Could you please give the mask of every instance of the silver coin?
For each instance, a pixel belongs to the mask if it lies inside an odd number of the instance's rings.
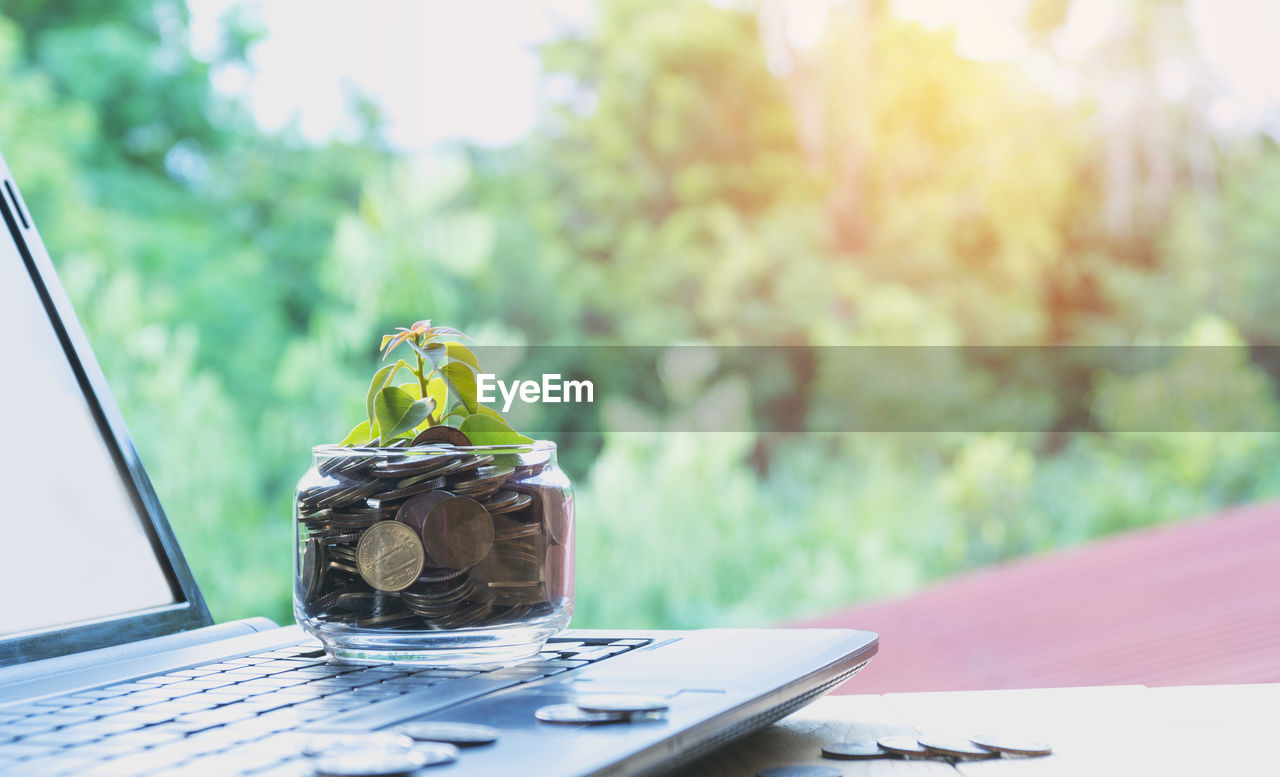
[[[929,738],[921,737],[917,741],[920,746],[931,752],[950,757],[971,760],[980,760],[998,757],[998,754],[962,739]]]
[[[605,712],[592,712],[581,709],[577,704],[558,704],[541,707],[535,713],[535,717],[540,721],[548,723],[565,724],[603,724],[629,721],[631,716],[627,713]]]
[[[887,736],[878,738],[877,744],[885,750],[893,754],[910,757],[929,757],[932,753],[920,745],[914,736]]]
[[[890,752],[882,748],[875,741],[865,741],[861,742],[853,742],[833,743],[822,747],[822,756],[831,759],[852,760],[868,760],[892,757]]]
[[[390,750],[407,750],[414,747],[414,741],[406,736],[389,732],[371,732],[373,733],[317,735],[307,740],[300,749],[303,756],[314,757],[330,752],[370,748],[376,748]]]
[[[428,755],[416,750],[391,750],[374,747],[337,752],[328,752],[314,758],[312,764],[316,777],[408,777],[429,763]]]
[[[669,708],[667,701],[661,697],[645,695],[617,694],[585,694],[577,697],[576,703],[578,707],[589,712],[604,712],[633,714],[666,712]]]
[[[999,735],[984,734],[970,737],[970,741],[978,746],[998,753],[1024,757],[1046,756],[1052,754],[1052,747],[1046,743]]]
[[[418,741],[442,742],[458,746],[473,746],[494,743],[499,737],[501,732],[488,726],[474,724],[447,722],[420,721],[407,723],[397,727],[396,731]]]
[[[763,769],[757,772],[757,777],[841,777],[842,772],[834,767],[801,765],[785,765]]]

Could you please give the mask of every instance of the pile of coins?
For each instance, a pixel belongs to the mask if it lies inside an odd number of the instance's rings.
[[[537,476],[547,464],[526,462],[517,454],[493,455],[467,451],[465,437],[448,427],[433,427],[396,454],[345,452],[321,462],[311,483],[299,489],[296,509],[300,526],[296,584],[299,607],[306,618],[361,628],[412,630],[456,629],[518,622],[550,613],[567,594],[570,554],[567,543],[572,521],[565,493],[557,486],[540,484]]]
[[[953,739],[907,736],[886,736],[874,741],[844,742],[825,746],[821,751],[824,758],[846,760],[865,760],[885,758],[926,759],[956,761],[985,760],[1002,757],[1023,758],[1046,756],[1052,754],[1052,747],[1044,743],[1005,736],[988,734],[974,736],[967,739]]]
[[[822,748],[822,757],[830,759],[845,760],[904,759],[937,760],[952,763],[1003,758],[1025,758],[1046,756],[1052,754],[1052,747],[1044,743],[1000,735],[974,735],[968,739],[949,739],[908,736],[887,736],[874,740],[832,743]],[[759,770],[756,777],[842,777],[841,770],[827,766],[799,764],[774,766]]]

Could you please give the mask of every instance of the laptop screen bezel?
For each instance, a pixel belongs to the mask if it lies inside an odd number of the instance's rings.
[[[40,237],[4,159],[0,155],[0,209],[6,233],[0,239],[13,239],[110,453],[140,517],[143,528],[169,584],[175,603],[148,609],[0,637],[0,667],[112,646],[212,625],[212,618],[172,531],[122,417]]]

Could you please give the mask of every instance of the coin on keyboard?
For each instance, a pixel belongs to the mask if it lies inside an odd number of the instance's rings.
[[[589,712],[640,714],[665,712],[669,707],[667,701],[661,697],[645,695],[617,694],[584,694],[577,697],[576,703],[579,708]]]
[[[867,760],[892,757],[890,752],[884,749],[875,741],[859,741],[828,744],[822,748],[822,756],[830,759],[853,760]]]
[[[310,738],[302,745],[301,754],[308,757],[316,757],[328,752],[333,752],[364,748],[377,748],[387,750],[408,750],[414,747],[414,741],[405,735],[388,732],[371,732],[373,733],[318,735]]]
[[[932,752],[941,755],[964,760],[983,760],[998,757],[999,754],[963,739],[953,739],[920,737],[917,741],[919,745]]]
[[[374,588],[386,591],[398,591],[408,587],[415,581],[422,570],[425,562],[423,546],[416,534],[408,525],[395,521],[381,521],[368,528],[360,538],[357,548],[357,569],[361,577]]]
[[[832,767],[803,765],[785,765],[783,766],[771,767],[757,771],[757,777],[841,777],[842,774],[840,770]]]
[[[357,748],[353,750],[345,750],[340,753],[326,753],[312,760],[310,768],[315,769],[315,777],[407,777],[432,763],[428,755],[418,750],[385,750],[378,748]],[[448,763],[448,760],[439,760],[433,763]]]
[[[970,737],[971,742],[983,748],[1006,755],[1017,757],[1027,757],[1046,756],[1052,754],[1052,747],[1046,743],[999,735],[983,734]]]
[[[882,748],[892,754],[912,758],[926,758],[935,754],[920,745],[915,736],[886,736],[878,738],[877,743]]]
[[[631,717],[629,713],[605,712],[592,712],[581,709],[577,704],[558,704],[541,707],[535,713],[535,717],[540,721],[548,723],[565,724],[604,724],[630,721]]]
[[[418,721],[400,725],[395,730],[399,733],[419,741],[443,742],[462,747],[483,745],[496,742],[501,733],[492,727],[476,724],[428,721]]]

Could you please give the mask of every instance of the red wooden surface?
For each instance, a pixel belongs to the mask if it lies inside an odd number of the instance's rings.
[[[1053,554],[1014,561],[957,576],[906,598],[869,604],[796,625],[869,629],[880,633],[880,653],[863,672],[836,692],[867,693],[1048,687],[1137,683],[1151,686],[1280,681],[1280,501],[1234,508],[1209,518],[1128,533]]]

